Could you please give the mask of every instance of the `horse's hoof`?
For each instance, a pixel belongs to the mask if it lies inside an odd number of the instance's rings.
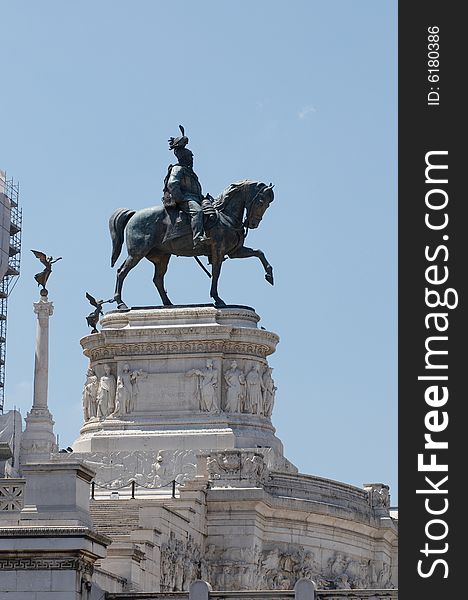
[[[117,308],[119,310],[129,310],[127,305],[123,302],[119,302],[121,303],[118,303]]]
[[[274,285],[274,281],[273,274],[271,273],[266,273],[265,276],[266,281],[270,283],[272,285]]]
[[[223,308],[227,306],[225,302],[222,300],[220,299],[215,301],[215,307],[218,308]]]

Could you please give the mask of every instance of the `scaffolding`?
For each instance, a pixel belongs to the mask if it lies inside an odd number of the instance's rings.
[[[19,199],[19,184],[10,179],[5,181],[4,194],[9,199],[10,205],[10,231],[9,252],[8,267],[4,276],[0,281],[0,414],[3,414],[4,402],[5,370],[6,348],[7,318],[8,297],[16,284],[20,273],[21,244],[22,212],[18,205]]]

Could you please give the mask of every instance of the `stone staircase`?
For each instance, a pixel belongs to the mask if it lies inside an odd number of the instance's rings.
[[[117,500],[90,500],[90,513],[94,524],[98,532],[108,536],[114,540],[130,535],[130,533],[139,527],[139,508],[142,504],[133,500],[128,500],[121,499]]]

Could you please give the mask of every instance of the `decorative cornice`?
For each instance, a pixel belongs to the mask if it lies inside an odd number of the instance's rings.
[[[50,537],[48,538],[59,537],[87,537],[101,544],[106,545],[110,544],[112,540],[108,536],[98,533],[90,528],[82,527],[28,527],[22,526],[20,527],[0,527],[0,538],[27,538],[32,537],[37,538]]]
[[[274,351],[274,347],[264,344],[258,344],[246,342],[240,342],[221,340],[202,340],[198,341],[169,341],[138,343],[107,344],[104,346],[91,349],[85,348],[84,353],[92,362],[102,359],[107,359],[119,356],[131,356],[168,355],[177,354],[181,355],[201,353],[217,353],[241,355],[245,355],[264,358]]]

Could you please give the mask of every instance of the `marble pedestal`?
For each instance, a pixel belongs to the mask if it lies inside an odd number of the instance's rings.
[[[277,335],[258,327],[259,316],[249,307],[228,307],[221,309],[208,305],[163,308],[142,308],[109,312],[101,320],[101,332],[83,337],[81,343],[90,363],[83,395],[83,405],[85,422],[73,447],[74,452],[83,456],[97,471],[97,482],[122,484],[131,479],[147,484],[156,485],[175,476],[192,476],[196,470],[196,457],[200,452],[240,448],[252,448],[264,454],[270,468],[283,471],[297,471],[284,457],[282,445],[270,420],[276,388],[266,358],[274,352],[279,339]]]

